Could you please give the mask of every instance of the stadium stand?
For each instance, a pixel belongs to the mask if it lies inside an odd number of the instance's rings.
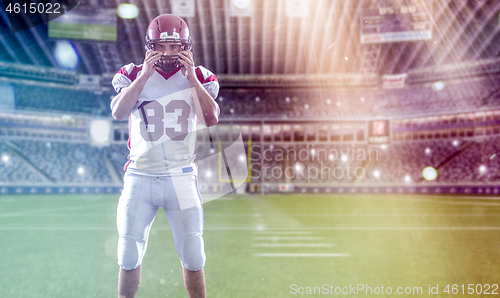
[[[112,183],[110,175],[105,167],[103,167],[103,151],[88,144],[82,143],[49,142],[25,140],[23,141],[13,141],[12,143],[19,148],[21,153],[28,161],[39,169],[44,173],[52,180],[57,183]]]
[[[2,142],[0,142],[0,183],[11,183],[15,184],[20,183],[31,183],[44,182],[44,179],[34,170],[13,150]]]

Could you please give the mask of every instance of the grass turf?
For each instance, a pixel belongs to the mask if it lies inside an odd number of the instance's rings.
[[[327,295],[349,297],[355,296],[368,297],[366,289],[353,293],[351,289],[361,285],[372,288],[372,293],[390,287],[393,295],[378,294],[377,297],[392,297],[399,288],[403,291],[421,291],[421,296],[429,296],[429,287],[439,285],[436,297],[461,296],[463,283],[466,293],[468,284],[490,285],[489,293],[500,293],[492,284],[500,284],[499,254],[500,244],[500,201],[492,198],[453,196],[385,195],[309,195],[289,194],[291,195],[231,196],[205,203],[205,239],[207,297],[290,297],[296,291],[316,290],[316,296]],[[118,195],[33,195],[29,196],[1,196],[0,201],[0,297],[116,297],[116,283],[118,268],[116,261],[117,240],[115,218]],[[137,297],[187,297],[183,284],[180,263],[174,249],[172,238],[165,215],[161,208],[152,229],[147,253],[143,262],[143,281]],[[457,284],[458,294],[452,296],[452,284]],[[338,291],[350,291],[346,294],[335,295],[336,286]],[[449,283],[449,294],[444,291]]]

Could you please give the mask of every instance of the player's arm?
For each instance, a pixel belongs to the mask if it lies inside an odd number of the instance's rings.
[[[186,70],[186,75],[191,87],[194,88],[197,96],[194,99],[193,105],[196,113],[201,123],[208,127],[212,126],[218,123],[219,113],[220,115],[220,110],[218,105],[212,97],[206,90],[196,76],[194,63],[191,51],[183,51],[179,53],[180,60],[179,58],[180,62]],[[195,101],[197,97],[198,101]]]
[[[148,51],[146,55],[141,73],[131,84],[127,87],[122,88],[119,94],[113,98],[110,105],[113,117],[117,120],[121,121],[126,119],[130,114],[134,108],[141,93],[147,81],[151,76],[154,72],[157,67],[153,64],[161,58],[162,53],[158,51]]]

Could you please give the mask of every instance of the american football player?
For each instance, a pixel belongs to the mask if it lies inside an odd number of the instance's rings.
[[[112,83],[118,95],[113,98],[111,104],[112,116],[118,120],[129,119],[130,131],[128,145],[130,151],[129,160],[125,166],[124,187],[117,207],[117,227],[119,236],[118,249],[119,276],[118,281],[118,297],[135,297],[140,285],[142,260],[146,250],[149,232],[159,206],[163,207],[172,230],[176,251],[181,261],[185,286],[189,297],[205,297],[206,293],[204,270],[205,258],[203,237],[203,212],[202,199],[198,189],[197,167],[194,163],[196,142],[196,126],[199,121],[208,127],[217,124],[220,111],[215,99],[218,95],[219,85],[214,74],[202,66],[195,66],[191,49],[191,35],[186,22],[178,16],[166,14],[154,18],[146,30],[146,53],[142,65],[129,64],[122,67],[114,77]]]

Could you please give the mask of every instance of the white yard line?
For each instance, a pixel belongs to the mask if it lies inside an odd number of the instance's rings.
[[[350,254],[340,253],[257,253],[253,255],[259,257],[350,257]]]
[[[330,247],[335,246],[334,244],[324,243],[260,243],[256,244],[252,244],[252,246],[257,247]]]
[[[371,231],[375,230],[382,231],[397,231],[430,230],[456,231],[463,230],[475,230],[496,231],[500,230],[500,227],[318,227],[316,228],[295,228],[293,229],[309,230],[313,231],[318,230],[333,230],[366,231]],[[0,231],[19,230],[116,230],[116,227],[50,227],[34,226],[32,227],[0,227]],[[258,231],[258,229],[254,227],[205,227],[204,230],[212,230],[216,231],[233,230],[238,231],[242,230],[253,231]],[[170,230],[170,227],[153,227],[157,230]],[[272,229],[267,229],[267,231],[273,230],[276,231],[282,230],[287,228],[274,228]],[[281,237],[265,237],[265,239],[260,239],[261,240],[277,239]],[[308,237],[312,240],[324,239],[321,237]],[[301,239],[298,237],[288,237],[290,240]],[[257,239],[256,237],[252,239]]]
[[[258,237],[254,237],[251,239],[260,240],[276,240],[274,241],[281,240],[319,240],[324,238],[322,237],[293,237],[269,236],[256,236]]]

